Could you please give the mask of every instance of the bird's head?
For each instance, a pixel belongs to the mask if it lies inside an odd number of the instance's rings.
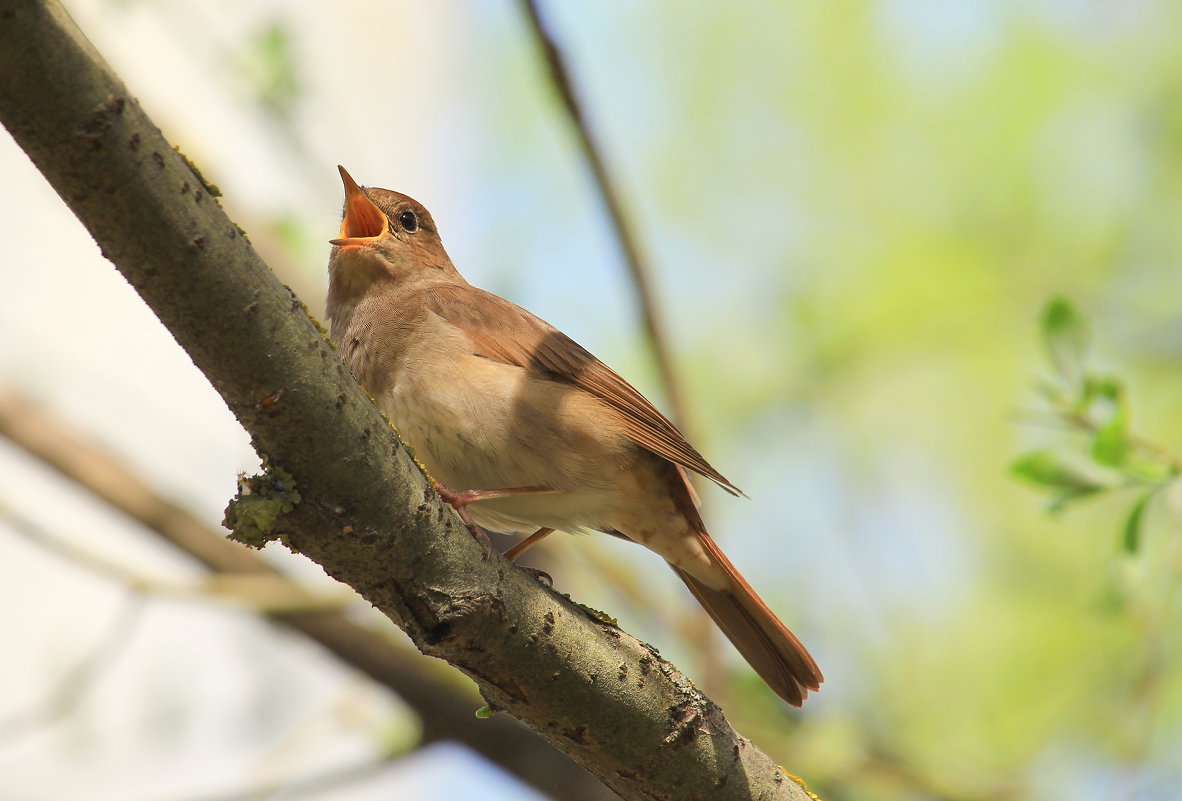
[[[343,217],[338,238],[330,240],[333,247],[329,261],[330,283],[347,294],[363,293],[374,284],[391,280],[401,283],[437,280],[452,282],[459,277],[444,248],[431,215],[420,203],[401,193],[379,188],[359,186],[343,167],[338,167],[344,184],[345,196]]]

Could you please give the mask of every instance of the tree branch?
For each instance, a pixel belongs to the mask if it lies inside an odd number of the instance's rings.
[[[396,434],[347,372],[300,302],[278,283],[184,159],[175,153],[57,2],[0,0],[0,119],[116,265],[221,394],[271,468],[271,482],[288,484],[255,528],[317,561],[327,573],[348,584],[403,628],[424,653],[446,659],[476,681],[489,704],[521,719],[627,799],[689,799],[808,798],[767,756],[733,731],[719,709],[697,692],[685,677],[632,637],[593,619],[474,541],[451,510],[443,505],[399,443]]]

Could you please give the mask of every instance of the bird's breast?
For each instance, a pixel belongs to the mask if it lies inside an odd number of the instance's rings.
[[[378,402],[433,476],[453,489],[496,489],[546,486],[560,491],[552,494],[535,494],[478,502],[469,509],[477,523],[496,531],[531,531],[544,526],[569,531],[610,527],[619,505],[621,480],[640,452],[609,420],[613,412],[592,396],[572,386],[547,379],[524,368],[477,356],[462,348],[448,348],[446,340],[437,340],[404,354],[388,388],[378,396]]]

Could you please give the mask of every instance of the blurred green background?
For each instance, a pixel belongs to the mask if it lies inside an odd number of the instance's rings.
[[[704,490],[714,536],[818,658],[828,681],[799,713],[785,709],[727,648],[695,648],[690,600],[656,558],[617,542],[552,537],[541,549],[558,588],[611,613],[717,693],[739,729],[828,799],[1182,799],[1179,493],[1168,485],[1146,506],[1140,549],[1121,549],[1121,530],[1137,494],[1103,491],[1050,516],[1044,495],[1014,479],[1009,465],[1031,449],[1051,448],[1087,460],[1088,440],[1044,413],[1036,382],[1052,371],[1037,329],[1045,302],[1062,294],[1090,320],[1093,369],[1123,378],[1133,429],[1167,448],[1182,435],[1182,271],[1182,5],[1161,0],[990,2],[576,3],[542,3],[650,260],[700,450],[752,500]],[[408,192],[430,207],[461,273],[555,323],[660,402],[630,285],[571,133],[517,5],[507,2],[345,2],[76,0],[69,9],[168,135],[225,192],[223,203],[285,280],[320,309],[328,244],[339,222],[338,162],[362,182]],[[1,375],[141,465],[214,522],[251,455],[233,421],[7,137],[2,321]],[[45,784],[45,766],[64,763],[101,798],[190,797],[208,780],[223,788],[283,760],[243,744],[299,741],[305,703],[334,707],[342,678],[317,664],[281,680],[291,644],[259,644],[247,614],[172,609],[209,628],[198,664],[216,649],[226,674],[249,675],[272,696],[221,718],[245,690],[222,682],[158,687],[170,779],[137,762],[146,730],[110,714],[143,703],[135,676],[158,675],[160,649],[142,644],[123,666],[122,702],[84,701],[85,725],[68,718],[36,741],[0,742],[0,782],[24,799],[62,797],[78,788],[63,775]],[[78,592],[35,624],[11,610],[16,651],[3,698],[16,706],[70,660],[78,618],[79,578],[43,578],[61,567],[7,536],[9,610]],[[309,751],[328,761],[344,737],[362,754],[414,730],[394,701],[366,702],[362,725],[344,712]],[[400,798],[525,798],[528,792],[491,773],[476,790],[455,784],[472,759],[451,753],[417,768],[428,783]],[[43,514],[49,478],[16,477],[2,500]],[[374,798],[393,784],[335,788],[323,798]],[[82,512],[51,524],[79,533],[96,525]],[[65,294],[65,323],[42,312]],[[5,450],[5,471],[36,471]]]

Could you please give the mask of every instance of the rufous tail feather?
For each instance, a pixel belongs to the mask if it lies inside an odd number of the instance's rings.
[[[823,677],[815,662],[802,644],[765,604],[707,534],[700,531],[699,536],[704,547],[728,578],[731,590],[717,590],[704,584],[682,569],[671,566],[702,606],[757,674],[783,699],[794,706],[800,707],[809,690],[818,690]]]

